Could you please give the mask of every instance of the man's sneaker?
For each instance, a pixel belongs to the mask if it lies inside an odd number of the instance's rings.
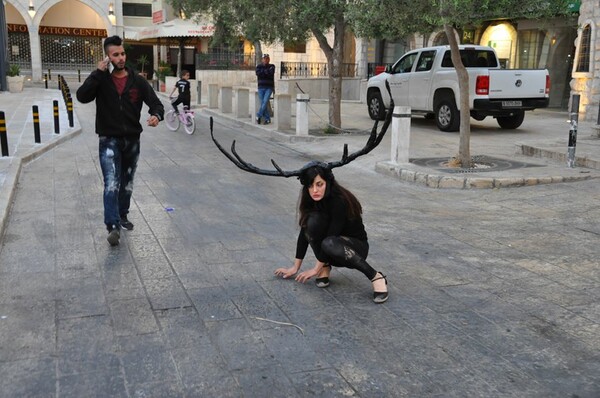
[[[127,216],[125,216],[120,218],[120,224],[123,229],[129,230],[133,230],[134,226],[134,224],[127,219]]]
[[[115,246],[119,245],[120,234],[120,230],[119,226],[115,225],[113,225],[108,228],[108,235],[107,240],[111,246]]]
[[[271,120],[265,120],[264,124],[267,125],[271,123]]]
[[[256,117],[256,124],[262,124],[260,123],[261,121],[260,117]]]

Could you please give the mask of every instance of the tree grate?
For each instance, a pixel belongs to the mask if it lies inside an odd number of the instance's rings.
[[[451,158],[446,157],[442,158],[425,158],[411,159],[411,163],[420,166],[434,169],[443,172],[451,174],[469,173],[492,172],[504,171],[522,168],[535,167],[542,167],[542,165],[498,158],[482,155],[472,157],[474,167],[467,168],[457,167],[448,167],[448,163]]]

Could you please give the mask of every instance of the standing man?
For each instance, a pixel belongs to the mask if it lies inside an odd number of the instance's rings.
[[[147,80],[126,66],[126,56],[121,37],[113,36],[104,40],[105,59],[99,62],[97,69],[92,72],[77,91],[77,99],[84,104],[96,100],[96,109],[95,130],[99,137],[99,158],[104,180],[104,222],[108,230],[107,239],[111,246],[119,245],[120,227],[131,231],[134,226],[127,218],[133,189],[133,182],[140,150],[140,136],[142,129],[140,122],[142,103],[148,104],[150,117],[146,121],[148,126],[155,127],[163,119],[164,107]]]
[[[257,124],[261,124],[261,117],[266,125],[271,123],[271,117],[267,107],[270,98],[274,90],[274,85],[275,65],[269,63],[270,59],[269,54],[263,54],[261,64],[256,66],[256,72],[260,107],[256,119]]]

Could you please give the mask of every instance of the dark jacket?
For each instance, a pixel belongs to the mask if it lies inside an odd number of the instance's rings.
[[[352,219],[348,218],[348,206],[341,196],[333,196],[329,198],[325,198],[320,201],[315,203],[314,211],[319,212],[328,220],[327,231],[323,231],[322,239],[331,236],[344,236],[368,242],[367,233],[366,233],[362,218]],[[305,228],[301,228],[297,241],[295,258],[300,259],[304,259],[306,253],[309,245],[305,232]],[[325,262],[327,261],[320,248],[322,240],[320,241],[314,241],[314,245],[317,249],[314,254],[317,260]]]
[[[83,103],[88,103],[96,100],[96,120],[95,125],[96,133],[100,136],[139,136],[143,129],[140,123],[141,111],[143,103],[149,106],[149,115],[155,115],[162,121],[164,114],[164,107],[147,80],[127,67],[128,76],[123,95],[119,95],[108,71],[94,70],[88,77],[77,91],[76,95],[78,100]]]
[[[271,64],[266,64],[260,63],[256,67],[257,84],[258,88],[274,88],[274,83],[275,65]]]

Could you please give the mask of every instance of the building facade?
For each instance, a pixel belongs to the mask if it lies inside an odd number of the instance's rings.
[[[180,16],[162,0],[6,0],[5,7],[8,32],[8,62],[18,64],[23,72],[31,76],[34,81],[42,81],[44,74],[56,70],[87,71],[95,67],[102,56],[102,39],[115,34],[124,37],[131,46],[128,50],[128,59],[134,64],[142,58],[149,59],[149,75],[161,59],[172,65],[177,64],[176,59],[181,52],[183,68],[194,70],[205,58],[208,63],[220,54],[209,48],[210,27],[204,27],[201,33],[193,21],[181,22]],[[552,85],[549,107],[567,109],[572,94],[580,94],[580,114],[587,120],[596,120],[600,115],[600,44],[598,29],[600,21],[600,0],[582,0],[571,17],[549,20],[507,20],[489,21],[479,28],[461,31],[460,42],[489,45],[495,48],[503,66],[507,68],[547,68],[550,73]],[[346,36],[343,63],[355,66],[354,75],[366,79],[372,72],[371,65],[392,63],[408,49],[447,43],[444,32],[435,32],[426,36],[417,35],[398,41],[379,41],[356,38],[349,32]],[[263,51],[271,54],[272,63],[283,63],[326,64],[326,59],[316,40],[312,38],[300,45],[279,44],[263,47]],[[175,42],[166,37],[169,23],[174,21],[181,25],[172,29],[177,32],[187,31]],[[249,42],[242,42],[238,51],[245,56],[252,56],[254,50]],[[253,64],[243,58],[232,62]]]
[[[24,72],[31,75],[34,81],[41,81],[46,70],[75,69],[89,70],[90,66],[95,66],[102,57],[102,40],[107,36],[119,33],[117,27],[122,26],[121,1],[101,1],[97,2],[88,0],[8,0],[5,5],[8,35],[8,59],[10,63],[18,64]]]
[[[508,20],[488,21],[481,26],[473,29],[465,29],[459,33],[458,41],[462,44],[473,44],[489,46],[494,48],[500,60],[502,67],[510,69],[548,69],[552,84],[549,107],[566,109],[569,102],[571,73],[576,50],[575,41],[577,34],[577,14],[566,17],[546,20]],[[410,49],[448,44],[445,32],[441,31],[425,36],[416,35],[405,40],[398,41],[374,42],[371,47],[375,49],[368,57],[370,63],[381,64],[393,63],[401,55]]]
[[[582,0],[579,14],[576,44],[577,50],[575,56],[574,67],[572,71],[571,89],[573,94],[580,94],[580,104],[579,109],[580,119],[595,122],[600,125],[600,37],[598,32],[600,25],[600,1],[596,0]]]

